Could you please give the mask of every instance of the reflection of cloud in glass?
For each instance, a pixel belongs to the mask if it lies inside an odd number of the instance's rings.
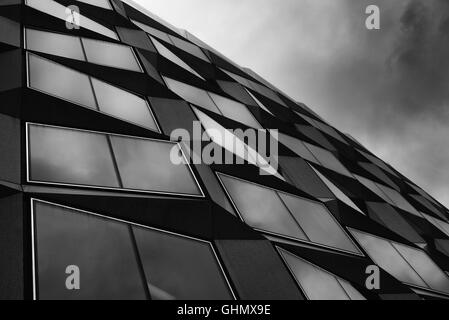
[[[107,139],[104,135],[85,132],[31,125],[29,128],[30,144],[30,178],[36,181],[53,182],[73,184],[115,187],[119,187],[119,185],[108,145]]]

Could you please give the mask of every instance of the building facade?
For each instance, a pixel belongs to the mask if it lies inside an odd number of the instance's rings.
[[[0,299],[18,299],[284,300],[449,299],[449,211],[406,177],[368,151],[353,138],[336,129],[302,103],[298,103],[247,68],[240,67],[186,31],[175,28],[130,1],[108,0],[0,0]]]

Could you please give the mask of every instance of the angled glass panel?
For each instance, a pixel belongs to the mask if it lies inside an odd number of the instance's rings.
[[[400,188],[383,172],[380,168],[373,164],[360,162],[358,164],[364,169],[379,179],[384,183],[391,187],[397,191],[400,191]]]
[[[111,136],[111,142],[124,188],[142,190],[151,190],[162,192],[201,196],[202,194],[185,160],[180,155],[181,150],[177,144],[168,142],[116,136]],[[180,161],[178,166],[171,161],[175,160],[171,158],[172,153],[177,155],[176,161]]]
[[[449,237],[449,225],[448,223],[421,212],[421,215],[433,225]]]
[[[386,196],[378,187],[374,182],[366,178],[356,175],[355,174],[355,178],[363,185],[368,189],[378,196],[386,202],[394,205],[393,201]]]
[[[266,173],[273,175],[282,180],[286,181],[271,164],[254,149],[246,144],[230,131],[226,129],[217,122],[196,108],[192,107],[196,115],[200,121],[206,132],[213,142],[242,159],[247,161],[251,164],[257,166]]]
[[[310,125],[302,125],[296,124],[295,126],[298,131],[313,141],[317,144],[321,146],[325,149],[331,151],[336,151],[336,149],[324,135],[316,128]]]
[[[197,77],[205,81],[205,79],[200,75],[192,68],[166,47],[161,43],[155,39],[151,37],[151,39],[159,54],[177,65],[182,68],[191,73]]]
[[[97,109],[91,85],[88,76],[86,75],[30,53],[28,54],[29,68],[29,85],[30,87],[58,97],[93,109]]]
[[[302,141],[298,139],[285,134],[279,132],[278,136],[279,138],[279,142],[280,142],[302,158],[310,161],[316,163],[318,163],[317,159],[315,158],[311,152],[307,149]]]
[[[180,38],[169,35],[169,37],[174,45],[180,49],[205,61],[209,63],[210,63],[209,59],[207,57],[200,48],[193,44],[184,40],[180,39]]]
[[[371,218],[378,221],[391,230],[395,232],[411,242],[416,243],[426,243],[421,237],[410,225],[401,215],[388,204],[384,203],[367,202],[367,207],[370,213]]]
[[[133,227],[137,245],[147,280],[151,298],[155,300],[232,300],[233,298],[210,244],[201,241],[139,227]]]
[[[118,300],[127,299],[138,300],[146,298],[144,283],[140,275],[136,257],[133,247],[128,226],[122,223],[98,217],[74,210],[37,201],[34,201],[36,254],[37,272],[36,279],[39,300]],[[65,272],[68,266],[76,265],[80,271],[80,290],[68,290],[65,285],[68,276]]]
[[[316,169],[312,167],[312,168],[315,172],[326,185],[335,196],[338,199],[352,208],[361,213],[365,215],[365,213],[360,210],[355,203],[334,184],[317,170]]]
[[[111,67],[124,69],[138,72],[142,72],[142,71],[131,48],[127,46],[122,45],[108,42],[90,39],[82,38],[83,43],[88,61],[96,64],[103,65]]]
[[[423,196],[415,195],[411,194],[410,197],[411,197],[420,203],[429,210],[438,216],[442,219],[446,221],[448,220],[446,216],[445,216],[428,200],[424,197]]]
[[[424,251],[416,249],[397,243],[393,243],[394,246],[399,252],[403,257],[426,283],[428,287],[435,290],[443,292],[449,293],[449,279],[447,275],[434,263]]]
[[[79,2],[83,2],[91,5],[100,7],[106,9],[112,10],[112,8],[108,0],[78,0]]]
[[[172,42],[170,38],[167,33],[166,33],[142,23],[135,20],[131,20],[131,21],[144,31],[149,34],[158,38],[168,43],[171,43],[172,45]]]
[[[399,280],[406,283],[423,287],[427,287],[426,283],[423,280],[397,250],[396,250],[391,241],[384,239],[358,231],[352,230],[351,232],[357,240],[360,245],[364,248],[376,264],[377,264],[386,271]]]
[[[297,224],[275,191],[258,185],[241,180],[233,178],[220,174],[219,176],[231,198],[245,221],[249,225],[257,229],[302,240],[307,240],[307,238]]]
[[[55,1],[51,0],[26,0],[27,5],[33,8],[60,19],[66,21],[69,16],[70,18],[70,10],[65,6],[60,4]],[[75,21],[78,20],[81,27],[88,29],[92,31],[103,35],[112,39],[119,40],[116,33],[110,29],[78,13],[73,13],[74,18],[75,16]]]
[[[396,206],[417,216],[421,216],[417,210],[398,192],[395,190],[380,184],[376,184],[378,188],[390,198]]]
[[[158,128],[149,107],[148,103],[143,99],[131,93],[101,81],[92,78],[92,82],[97,99],[100,111],[136,124],[143,127],[159,132]]]
[[[282,249],[278,249],[293,275],[309,300],[365,300],[365,298],[351,285],[347,282],[320,268]]]
[[[373,163],[387,172],[388,172],[394,176],[398,177],[397,176],[397,174],[386,164],[381,160],[367,153],[360,150],[357,151]]]
[[[318,161],[325,167],[347,176],[352,177],[351,173],[347,170],[335,156],[330,152],[322,148],[306,143],[304,143],[306,146]]]
[[[330,199],[334,197],[334,196],[326,186],[315,173],[307,162],[302,159],[298,157],[287,157],[279,156],[279,163],[284,172],[286,173],[295,186],[316,198],[325,199]]]
[[[224,116],[234,120],[245,124],[251,127],[258,129],[262,129],[262,127],[247,108],[246,106],[240,103],[213,93],[209,91],[209,94],[216,105]]]
[[[30,179],[34,181],[67,184],[115,187],[120,187],[106,136],[102,134],[35,125],[29,125],[29,156],[30,170],[29,175]]]
[[[275,92],[270,89],[255,82],[235,74],[229,71],[222,69],[220,69],[236,81],[243,85],[272,100],[285,107],[287,107],[285,104]]]
[[[85,61],[85,58],[80,40],[78,37],[56,33],[37,30],[26,28],[26,45],[27,49],[54,55],[61,56],[81,61]]]
[[[310,241],[316,243],[356,253],[360,253],[343,229],[332,215],[322,204],[283,193],[279,192],[279,195],[302,229]]]
[[[169,89],[178,95],[185,100],[191,103],[202,107],[208,110],[216,113],[221,115],[221,113],[208,94],[207,91],[197,88],[175,80],[169,78],[163,77]]]
[[[274,114],[258,99],[247,89],[245,88],[246,91],[250,96],[256,103],[259,107],[270,114],[274,116]]]
[[[305,115],[295,112],[296,113],[301,117],[312,125],[324,132],[330,136],[334,137],[336,139],[345,144],[348,144],[346,140],[333,128],[330,126],[326,124],[311,118]]]

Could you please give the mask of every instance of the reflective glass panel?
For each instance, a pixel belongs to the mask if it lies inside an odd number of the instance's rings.
[[[296,279],[301,288],[302,288],[308,299],[313,300],[365,300],[359,292],[347,282],[338,278],[330,273],[282,249],[278,249]]]
[[[285,204],[310,240],[312,242],[349,251],[351,252],[360,253],[359,251],[349,238],[335,219],[327,209],[321,204],[294,196],[279,192],[279,194]]]
[[[292,217],[288,210],[284,205],[275,191],[267,188],[264,188],[255,184],[232,178],[220,174],[220,178],[238,210],[247,224],[255,228],[262,230],[303,240],[307,239],[303,232]]]
[[[200,75],[193,69],[177,56],[166,47],[160,43],[160,42],[153,38],[151,38],[151,39],[159,54],[180,67],[191,73],[197,77],[203,80],[206,80]]]
[[[100,111],[136,124],[155,131],[159,131],[148,104],[145,100],[131,93],[93,78],[92,81],[99,106]]]
[[[133,71],[140,72],[142,71],[131,48],[127,46],[122,45],[108,42],[90,39],[82,38],[83,44],[86,52],[87,60],[92,63],[108,66],[116,68],[120,68]]]
[[[402,245],[397,243],[393,243],[394,246],[400,253],[404,258],[414,269],[419,275],[426,283],[432,289],[444,292],[449,293],[449,279],[447,275],[432,261],[426,253],[421,250],[414,249],[414,248]]]
[[[377,187],[389,197],[393,202],[396,206],[417,216],[421,216],[417,210],[398,192],[395,190],[380,184],[376,183]]]
[[[147,33],[152,35],[168,43],[172,43],[172,42],[170,38],[167,33],[166,33],[142,23],[135,20],[131,20],[131,21],[144,31]]]
[[[31,7],[50,15],[63,20],[66,21],[71,15],[70,9],[65,6],[60,4],[55,1],[51,0],[26,0],[26,4]],[[74,13],[71,17],[75,17],[75,21],[82,27],[116,40],[119,40],[115,32],[108,28],[78,13]]]
[[[143,228],[133,227],[138,248],[148,283],[148,287],[153,300],[229,300],[233,299],[213,252],[210,244],[195,240]]]
[[[279,142],[280,142],[302,158],[303,158],[312,162],[317,163],[316,159],[309,150],[305,147],[304,143],[300,140],[295,138],[279,132]]]
[[[185,100],[191,103],[202,107],[208,110],[216,113],[221,115],[221,113],[210,97],[206,91],[186,84],[169,78],[163,77],[166,83],[170,90],[171,90]]]
[[[83,61],[85,60],[85,58],[80,40],[78,37],[43,31],[31,29],[26,29],[26,43],[27,49],[31,50],[36,51]]]
[[[86,75],[30,53],[29,55],[29,85],[30,87],[44,92],[96,110],[96,104],[92,89],[88,76]]]
[[[221,125],[201,111],[194,107],[192,108],[206,131],[207,135],[211,138],[212,141],[228,151],[256,166],[257,166],[266,173],[273,175],[282,180],[286,181],[269,162],[263,157],[259,155],[257,151],[246,144],[231,132],[223,127]]]
[[[378,265],[397,279],[406,283],[416,285],[422,287],[428,287],[424,282],[395,248],[390,241],[364,233],[353,230],[351,232],[357,240],[360,245],[364,248],[373,260]]]
[[[353,176],[350,173],[332,153],[322,148],[306,143],[305,144],[306,146],[310,151],[318,160],[323,166],[335,171],[343,175],[345,175],[351,177]]]
[[[184,40],[180,39],[180,38],[169,35],[170,38],[176,47],[189,53],[209,63],[210,63],[209,59],[207,57],[202,51],[200,48],[193,44]]]
[[[122,180],[124,188],[143,190],[152,190],[161,192],[176,193],[194,195],[201,195],[199,188],[188,166],[183,158],[179,158],[180,150],[177,144],[167,142],[124,137],[118,136],[111,136],[111,140],[118,167]],[[172,153],[177,155],[176,160],[183,160],[179,165],[173,163],[171,157]]]
[[[29,125],[29,153],[30,179],[36,181],[69,184],[114,187],[120,187],[114,167],[113,162],[107,140],[105,135],[88,132],[34,125]]]
[[[247,125],[250,127],[258,129],[262,129],[262,127],[247,108],[246,106],[240,103],[213,93],[209,91],[209,94],[221,112],[224,116]]]
[[[132,244],[128,225],[66,208],[35,201],[34,206],[35,218],[37,266],[38,298],[44,300],[84,300],[97,299],[102,300],[145,299],[144,283],[140,275],[135,254]],[[65,285],[69,276],[66,272],[67,266],[78,266],[80,273],[80,290],[68,290]]]
[[[335,196],[338,199],[352,208],[361,213],[365,215],[365,213],[360,210],[351,199],[347,196],[333,183],[329,180],[317,170],[316,169],[312,167],[312,168],[315,172],[326,185]]]

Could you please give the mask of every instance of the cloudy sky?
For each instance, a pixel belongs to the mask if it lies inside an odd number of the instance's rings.
[[[355,137],[373,152],[410,178],[449,207],[449,0],[443,0],[192,0],[138,0],[141,5],[176,26],[186,29],[242,66],[249,67],[297,100],[305,103],[333,125]],[[365,8],[371,4],[377,5],[381,11],[381,30],[369,31],[365,28]]]

